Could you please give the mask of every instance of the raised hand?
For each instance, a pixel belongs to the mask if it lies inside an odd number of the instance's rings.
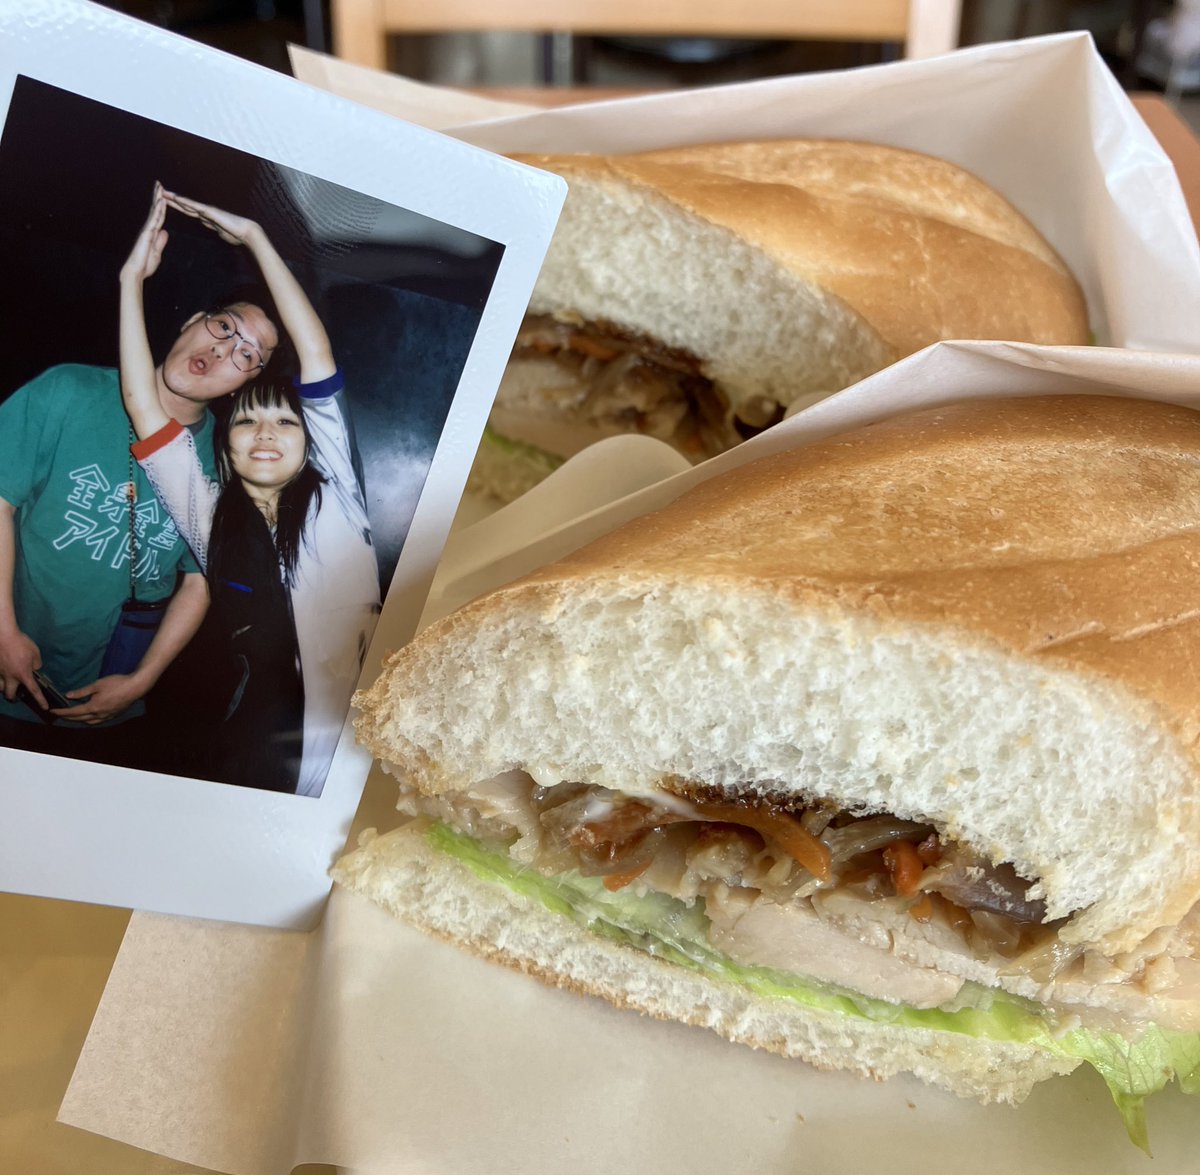
[[[170,192],[163,192],[166,204],[184,214],[199,220],[227,243],[235,245],[247,245],[260,227],[255,221]]]
[[[150,212],[121,271],[122,279],[131,278],[144,281],[157,272],[169,235],[163,226],[166,216],[167,204],[161,183],[155,182]]]
[[[319,381],[333,374],[336,368],[328,336],[315,310],[301,286],[273,245],[262,225],[257,221],[166,191],[164,197],[169,207],[197,219],[227,243],[243,246],[249,250],[272,297],[277,312],[299,358],[301,379],[306,383]]]

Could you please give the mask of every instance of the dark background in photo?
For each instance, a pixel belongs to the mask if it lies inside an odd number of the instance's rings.
[[[19,77],[0,143],[0,254],[5,260],[0,302],[6,345],[0,356],[0,401],[42,370],[63,362],[117,366],[118,272],[148,212],[154,182],[188,197],[258,220],[302,284],[325,324],[346,379],[346,396],[359,449],[384,591],[394,570],[416,502],[495,277],[504,247],[485,238],[306,174],[32,79]],[[214,309],[228,291],[259,276],[246,251],[222,242],[199,222],[172,212],[167,221],[170,238],[161,268],[147,285],[146,309],[152,352],[160,360],[186,320],[197,310]]]

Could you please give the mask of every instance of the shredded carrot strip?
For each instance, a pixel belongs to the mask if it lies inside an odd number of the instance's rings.
[[[934,909],[939,912],[948,925],[961,933],[965,933],[972,928],[974,924],[967,910],[950,901],[940,894],[931,894],[927,896],[933,899]]]
[[[917,891],[924,865],[915,847],[907,841],[896,841],[883,850],[883,856],[897,893],[905,897],[914,895]]]
[[[649,860],[630,870],[606,875],[603,879],[603,886],[610,891],[616,891],[635,881],[651,865]]]
[[[697,805],[705,819],[740,825],[750,828],[776,843],[795,860],[822,882],[827,883],[832,878],[831,855],[828,847],[805,829],[797,819],[789,814],[733,804],[704,803]]]
[[[599,341],[582,334],[571,334],[569,343],[570,348],[588,356],[604,361],[614,359],[619,352]]]

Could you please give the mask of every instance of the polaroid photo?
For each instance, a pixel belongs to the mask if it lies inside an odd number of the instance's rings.
[[[24,6],[0,0],[0,250],[6,259],[0,297],[6,344],[0,357],[0,889],[255,924],[303,926],[317,918],[370,766],[348,723],[351,694],[415,628],[492,399],[566,192],[561,180],[414,127],[88,3],[46,0],[32,22]]]

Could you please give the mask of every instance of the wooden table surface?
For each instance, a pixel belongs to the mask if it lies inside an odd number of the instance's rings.
[[[126,911],[0,893],[0,1076],[0,1170],[45,1175],[200,1175],[198,1169],[55,1123],[55,1115],[129,917]],[[1134,103],[1176,167],[1195,222],[1200,227],[1200,140],[1160,95],[1133,95]],[[628,91],[539,90],[488,91],[492,96],[549,104],[628,95]],[[310,1175],[331,1172],[332,1168],[316,1165],[302,1169]]]

